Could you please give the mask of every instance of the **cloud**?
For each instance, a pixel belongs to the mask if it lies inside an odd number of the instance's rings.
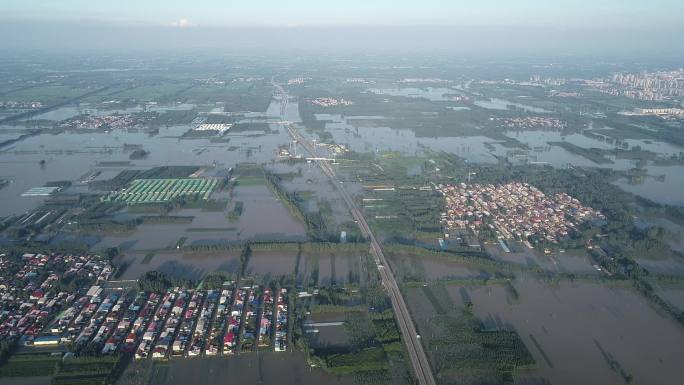
[[[172,25],[172,26],[180,28],[186,28],[198,26],[196,24],[192,23],[186,18],[182,18],[178,20],[173,22]]]

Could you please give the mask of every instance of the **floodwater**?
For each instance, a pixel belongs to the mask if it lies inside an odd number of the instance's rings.
[[[297,282],[304,285],[317,275],[317,285],[321,287],[328,286],[333,284],[342,285],[354,281],[358,281],[359,269],[359,257],[354,255],[349,255],[337,253],[333,254],[328,252],[319,252],[315,253],[305,252],[302,255],[297,278]]]
[[[454,95],[461,95],[461,92],[453,89],[440,87],[414,88],[416,87],[397,87],[393,88],[382,88],[384,89],[372,88],[367,91],[380,95],[399,96],[414,98],[423,98],[432,101],[452,101]]]
[[[186,254],[180,251],[160,251],[155,254],[147,264],[143,263],[145,253],[132,253],[118,258],[117,265],[126,262],[130,264],[121,277],[122,280],[136,279],[148,271],[159,271],[171,275],[187,279],[198,280],[208,273],[222,271],[233,274],[238,273],[240,266],[240,262],[239,257],[240,251],[229,251],[218,254]]]
[[[566,273],[598,274],[598,272],[592,265],[594,264],[589,257],[584,252],[579,255],[567,252],[560,252],[550,255],[545,255],[537,250],[528,248],[519,242],[514,242],[508,241],[510,252],[506,252],[497,244],[485,246],[492,257],[507,262],[517,263],[532,268],[540,268],[548,271]]]
[[[668,239],[673,250],[684,252],[684,226],[663,218],[637,218],[634,223],[641,228],[645,228],[654,226],[658,226],[663,228],[669,232],[669,236]]]
[[[493,275],[488,271],[464,264],[437,257],[416,257],[400,255],[394,255],[390,253],[389,255],[392,267],[392,270],[400,281],[428,281],[452,279],[467,278],[475,278],[482,279],[491,277]]]
[[[607,157],[614,163],[606,164],[598,164],[584,157],[570,152],[560,147],[549,145],[548,142],[559,141],[565,141],[584,148],[590,148],[613,149],[615,145],[579,134],[563,135],[559,132],[551,131],[509,131],[505,134],[531,147],[527,157],[528,161],[535,162],[547,163],[555,167],[567,167],[568,165],[584,167],[599,167],[625,171],[636,167],[637,161],[626,159],[617,159],[613,156]],[[660,203],[684,206],[684,198],[682,194],[672,193],[684,189],[684,165],[662,166],[648,165],[644,167],[648,175],[642,183],[633,183],[623,178],[615,183],[624,190]],[[679,154],[683,149],[677,146],[655,141],[648,141],[626,140],[628,147],[641,146],[644,150],[656,151],[665,155]]]
[[[295,123],[301,123],[302,121],[300,117],[299,112],[298,102],[294,98],[290,97],[287,102],[283,116],[281,116],[281,104],[283,100],[279,98],[274,98],[268,108],[266,112],[266,116],[274,118],[282,118],[283,120]]]
[[[623,179],[615,183],[624,190],[657,202],[672,205],[684,206],[684,194],[680,194],[684,189],[684,166],[646,166],[649,177],[641,184],[635,184]]]
[[[667,288],[661,289],[656,291],[658,296],[677,308],[680,311],[684,311],[684,288]]]
[[[613,149],[613,145],[579,134],[563,135],[557,131],[506,131],[506,136],[513,138],[527,145],[531,149],[528,153],[528,160],[532,162],[539,162],[551,164],[555,167],[565,167],[569,165],[585,167],[602,167],[620,170],[627,170],[634,167],[635,162],[630,160],[610,158],[614,163],[612,164],[598,164],[580,155],[575,154],[560,147],[549,145],[548,142],[560,142],[565,141],[583,148],[590,148]]]
[[[277,164],[266,166],[267,169],[281,174],[292,173],[297,174],[290,180],[283,180],[282,185],[289,192],[298,192],[301,194],[314,194],[306,202],[306,211],[312,213],[318,212],[322,203],[325,202],[329,203],[332,211],[332,220],[338,225],[353,220],[344,200],[338,194],[336,188],[329,179],[315,163],[311,163],[291,165],[283,163],[277,163]]]
[[[319,348],[349,347],[349,337],[344,323],[348,315],[344,312],[324,312],[322,313],[314,313],[307,316],[304,323],[317,323],[318,325],[303,326],[303,329],[308,342],[314,349]]]
[[[8,377],[0,378],[0,385],[47,385],[51,384],[52,378],[51,376],[36,376],[32,377]]]
[[[490,328],[515,329],[520,335],[537,362],[539,369],[519,372],[517,383],[542,383],[542,378],[556,385],[592,384],[621,385],[625,383],[624,379],[609,366],[606,356],[610,356],[628,374],[634,376],[634,383],[649,384],[675,384],[681,381],[681,358],[684,353],[684,335],[682,326],[668,316],[657,313],[642,296],[628,288],[611,288],[595,283],[565,284],[550,286],[531,279],[514,283],[520,297],[516,300],[509,298],[505,288],[498,286],[474,287],[468,288],[468,294],[474,305],[474,312]],[[453,301],[462,303],[462,296],[457,286],[451,286],[449,291]],[[531,336],[538,342],[538,349]]]
[[[244,274],[259,277],[263,277],[265,282],[269,278],[275,278],[292,274],[294,273],[297,261],[296,252],[278,251],[254,251],[251,255]]]
[[[242,354],[234,357],[226,358],[180,359],[170,361],[168,371],[165,379],[155,380],[155,383],[163,383],[169,385],[185,385],[189,384],[200,385],[257,384],[303,385],[316,385],[320,384],[335,385],[350,385],[354,384],[352,376],[334,376],[326,373],[320,369],[312,369],[307,365],[303,353],[294,351],[281,353],[265,352]]]
[[[684,275],[684,262],[680,259],[675,259],[671,258],[660,260],[647,259],[641,258],[637,258],[636,260],[640,266],[644,268],[650,272],[658,274],[677,275]]]
[[[409,155],[419,156],[425,154],[426,150],[443,151],[455,154],[472,162],[485,163],[495,163],[498,157],[509,156],[509,150],[495,140],[482,136],[429,138],[431,137],[417,137],[413,131],[405,129],[400,130],[389,127],[372,127],[353,124],[358,117],[349,117],[333,114],[316,114],[317,119],[326,121],[326,131],[332,135],[334,141],[358,152],[379,152],[394,151]],[[637,161],[626,159],[617,159],[614,155],[607,158],[614,163],[598,164],[589,159],[548,143],[556,141],[565,141],[584,148],[614,149],[614,145],[600,140],[579,134],[564,135],[556,131],[508,131],[504,134],[525,144],[530,148],[522,156],[527,162],[549,164],[558,168],[564,168],[569,166],[610,168],[617,170],[630,170],[637,165]],[[684,166],[656,166],[650,165],[645,167],[649,176],[642,184],[631,184],[624,180],[617,181],[617,185],[625,190],[653,200],[660,203],[684,205],[684,201],[679,194],[672,194],[672,191],[681,191],[684,187]],[[659,142],[647,142],[628,141],[628,146],[642,145],[649,146],[653,149],[662,149],[666,154],[677,153],[679,148]]]
[[[375,127],[353,126],[354,117],[344,117],[332,114],[316,114],[317,119],[329,121],[326,125],[326,131],[330,133],[336,143],[343,144],[355,151],[362,152],[378,152],[395,151],[410,155],[422,155],[428,150],[454,153],[473,162],[492,163],[496,161],[495,155],[502,155],[506,154],[506,149],[495,140],[482,136],[458,137],[459,136],[434,138],[428,137],[417,137],[412,130],[404,129],[400,130],[388,127]],[[494,150],[487,148],[493,146]]]
[[[35,116],[31,119],[40,120],[47,120],[60,121],[64,120],[83,114],[84,112],[82,108],[73,106],[65,106],[67,107],[62,107],[52,110],[46,112]]]
[[[179,103],[174,105],[148,105],[146,108],[147,111],[152,112],[181,111],[187,111],[191,110],[195,108],[195,104],[185,103]]]
[[[18,130],[0,130],[0,142],[2,142],[19,138],[22,134],[22,132]]]
[[[345,329],[344,325],[332,325],[330,326],[319,326],[307,328],[304,329],[309,343],[314,349],[320,348],[341,347],[348,346],[349,342],[347,333]]]
[[[545,109],[503,99],[495,98],[491,98],[488,100],[480,100],[474,101],[475,105],[486,109],[497,110],[508,110],[513,108],[517,109],[521,109],[527,112],[538,113],[551,113],[551,111]]]
[[[244,209],[242,215],[237,223],[241,239],[258,240],[265,239],[302,240],[306,239],[306,230],[304,224],[294,218],[283,204],[276,200],[272,192],[264,185],[258,186],[239,186],[234,190],[233,201],[244,201]]]
[[[305,226],[291,215],[287,208],[283,206],[265,185],[256,186],[239,186],[235,188],[233,198],[224,211],[205,211],[198,209],[182,209],[171,213],[175,216],[193,217],[192,223],[143,224],[131,233],[109,234],[103,237],[97,247],[120,247],[125,250],[151,250],[174,247],[181,237],[186,237],[185,245],[219,244],[249,241],[266,241],[270,240],[291,241],[303,241],[307,239]],[[237,220],[229,220],[229,212],[236,201],[244,202],[243,213]]]
[[[676,145],[665,142],[659,141],[632,139],[627,139],[622,142],[627,143],[630,148],[636,147],[640,147],[644,150],[655,152],[660,154],[669,155],[679,154],[684,152],[684,148]]]
[[[178,165],[206,165],[215,164],[226,167],[232,167],[241,162],[265,163],[271,161],[278,146],[289,142],[289,134],[279,125],[271,125],[274,134],[255,136],[231,136],[228,143],[214,143],[209,139],[179,139],[191,127],[186,125],[159,128],[159,134],[151,135],[143,132],[113,131],[109,132],[45,134],[28,138],[0,151],[0,174],[3,178],[11,180],[11,184],[0,190],[0,199],[4,204],[0,208],[0,216],[20,214],[36,207],[46,199],[45,197],[19,197],[22,193],[30,188],[44,185],[48,181],[68,180],[75,181],[82,175],[93,170],[121,171],[126,168],[145,169],[157,166]],[[150,154],[144,159],[132,161],[131,166],[111,167],[101,162],[128,161],[130,153],[123,149],[124,144],[139,144]],[[279,108],[279,103],[274,100],[272,109]],[[287,109],[296,108],[296,104],[291,103]],[[41,160],[46,164],[40,165]]]

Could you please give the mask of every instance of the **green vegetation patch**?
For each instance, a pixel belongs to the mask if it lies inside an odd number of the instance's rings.
[[[153,258],[156,254],[157,253],[151,252],[145,255],[141,263],[144,264],[149,264]]]
[[[452,306],[447,293],[435,293],[430,290],[421,290],[416,293],[422,293],[437,311],[437,315],[431,314],[418,315],[416,319],[423,344],[439,381],[443,383],[478,383],[486,379],[496,378],[498,383],[513,383],[513,373],[516,368],[534,365],[535,361],[517,332],[505,330],[488,330],[470,311],[468,307],[461,309]]]
[[[0,368],[0,377],[21,377],[44,376],[51,376],[55,371],[56,365],[61,359],[60,355],[56,357],[46,353],[18,353],[11,356]]]
[[[115,356],[107,357],[83,357],[67,359],[58,363],[51,385],[103,385],[111,383],[112,373],[117,365],[120,363],[119,358]]]
[[[240,176],[237,180],[238,184],[241,186],[257,186],[264,185],[265,181],[263,177],[261,176]]]
[[[383,370],[387,367],[384,350],[380,347],[372,347],[356,352],[332,354],[325,357],[327,367],[330,372],[338,375],[359,372]]]

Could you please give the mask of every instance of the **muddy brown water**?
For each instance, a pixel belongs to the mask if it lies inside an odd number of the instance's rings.
[[[355,281],[358,280],[359,264],[359,256],[336,253],[334,255],[328,252],[319,252],[315,253],[303,253],[300,263],[297,280],[302,283],[308,282],[313,276],[316,270],[318,271],[318,286],[327,286],[333,283],[340,285],[350,282],[350,278]]]
[[[183,359],[173,360],[169,363],[169,369],[163,383],[169,385],[202,385],[257,384],[301,385],[350,385],[354,384],[353,378],[349,376],[332,376],[319,369],[311,368],[307,365],[303,354],[299,352],[259,352],[239,355],[234,357],[226,358]]]
[[[234,204],[228,204],[224,211],[205,211],[198,209],[185,209],[174,211],[172,215],[193,217],[191,224],[142,224],[129,233],[106,235],[96,246],[100,248],[111,247],[120,247],[125,250],[134,251],[152,250],[173,247],[182,236],[186,238],[185,245],[195,245],[277,240],[282,241],[302,241],[307,239],[305,226],[291,214],[266,186],[238,186],[231,202],[242,201],[244,204],[243,214],[236,220],[230,220],[228,215]]]
[[[497,244],[485,245],[485,250],[495,258],[507,262],[511,262],[520,264],[534,268],[541,268],[548,271],[568,273],[589,273],[598,274],[597,270],[592,266],[593,263],[589,257],[584,253],[557,252],[550,255],[545,255],[541,252],[535,249],[531,249],[518,242],[508,242],[512,252],[506,252]]]
[[[8,377],[0,378],[0,385],[47,385],[51,384],[52,378],[51,376],[37,376],[33,377]]]
[[[677,384],[682,382],[681,369],[682,357],[684,353],[684,328],[669,316],[656,312],[646,300],[631,289],[610,287],[596,283],[562,284],[551,286],[532,280],[527,280],[514,283],[520,298],[513,300],[503,286],[470,287],[466,290],[474,305],[474,312],[490,328],[516,329],[537,362],[539,369],[519,373],[519,383],[530,383],[544,379],[555,385],[574,384],[610,384],[621,385],[626,382],[618,373],[610,368],[606,356],[610,356],[627,373],[634,377],[634,384]],[[462,303],[461,287],[451,286],[448,291],[455,303]],[[536,347],[532,335],[548,358],[551,365],[545,360],[540,349]]]
[[[199,279],[210,272],[221,271],[236,274],[240,269],[239,251],[232,251],[219,254],[210,254],[206,255],[198,254],[185,254],[179,251],[173,251],[169,252],[158,252],[154,256],[147,264],[143,263],[145,254],[130,254],[118,259],[117,264],[127,260],[130,264],[120,279],[126,280],[139,278],[143,274],[148,271],[160,271],[171,275],[194,280]]]
[[[394,274],[403,280],[435,280],[455,278],[483,278],[490,277],[492,273],[478,268],[443,258],[435,257],[418,257],[399,255],[391,255],[390,260]]]
[[[251,254],[245,273],[249,275],[260,277],[264,277],[268,276],[275,277],[293,274],[297,260],[297,252],[277,251],[256,251]]]
[[[681,311],[684,311],[684,288],[666,288],[657,290],[657,295]]]

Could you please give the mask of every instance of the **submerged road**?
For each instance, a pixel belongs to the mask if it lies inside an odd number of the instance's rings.
[[[364,236],[370,240],[370,250],[380,274],[383,285],[388,292],[397,321],[409,354],[410,360],[419,384],[424,385],[436,385],[427,357],[420,342],[420,336],[418,335],[407,306],[400,291],[395,278],[387,262],[381,247],[360,210],[337,176],[329,161],[320,155],[314,145],[299,133],[295,126],[291,124],[286,124],[287,129],[292,138],[301,144],[310,154],[312,158],[320,158],[316,162],[331,180],[344,200]],[[274,83],[283,98],[283,103],[287,103],[287,96],[282,87]]]

